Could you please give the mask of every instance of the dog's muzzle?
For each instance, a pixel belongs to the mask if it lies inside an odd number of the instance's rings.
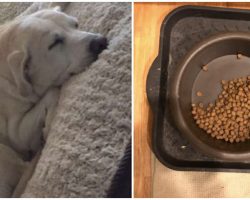
[[[108,42],[107,43],[107,38],[106,38],[102,36],[99,36],[93,39],[92,40],[90,43],[89,49],[91,53],[95,54],[96,55],[100,54],[103,50],[107,48]]]

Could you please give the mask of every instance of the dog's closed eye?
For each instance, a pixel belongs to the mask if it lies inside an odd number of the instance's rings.
[[[52,44],[49,45],[48,50],[50,50],[57,46],[57,45],[64,44],[65,38],[61,36],[56,35],[56,36]]]

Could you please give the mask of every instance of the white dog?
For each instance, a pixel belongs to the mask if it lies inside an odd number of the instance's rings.
[[[82,71],[96,59],[99,53],[107,47],[107,39],[98,34],[93,34],[77,30],[78,26],[77,19],[61,12],[57,9],[52,10],[43,10],[28,16],[18,18],[12,22],[0,26],[0,197],[10,197],[27,165],[26,160],[30,152],[36,153],[42,146],[42,138],[46,136],[59,96],[59,88],[69,77]],[[43,133],[44,125],[46,131]]]

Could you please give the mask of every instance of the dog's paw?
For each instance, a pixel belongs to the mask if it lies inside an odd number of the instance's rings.
[[[51,124],[55,115],[56,107],[57,107],[59,98],[60,90],[56,88],[52,88],[54,89],[49,90],[47,94],[46,93],[46,98],[45,115],[45,124],[43,130],[43,140],[46,141],[49,132],[51,127]]]
[[[48,91],[45,95],[44,97],[46,106],[47,111],[48,110],[52,107],[55,107],[57,105],[59,98],[60,93],[60,89],[58,88],[53,88],[49,90]]]
[[[43,148],[42,139],[41,141],[40,137],[36,138],[34,138],[34,139],[30,144],[30,148],[25,155],[25,159],[26,161],[31,159],[35,154],[37,152],[41,149]]]

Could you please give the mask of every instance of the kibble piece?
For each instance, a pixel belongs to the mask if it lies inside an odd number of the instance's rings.
[[[203,96],[203,93],[199,91],[195,94],[199,97]]]
[[[203,72],[204,71],[208,71],[208,67],[209,66],[205,65],[203,66],[202,67]]]
[[[238,53],[237,55],[237,59],[241,59],[242,58],[242,54]]]
[[[225,80],[221,80],[221,82],[224,86],[227,82]]]

